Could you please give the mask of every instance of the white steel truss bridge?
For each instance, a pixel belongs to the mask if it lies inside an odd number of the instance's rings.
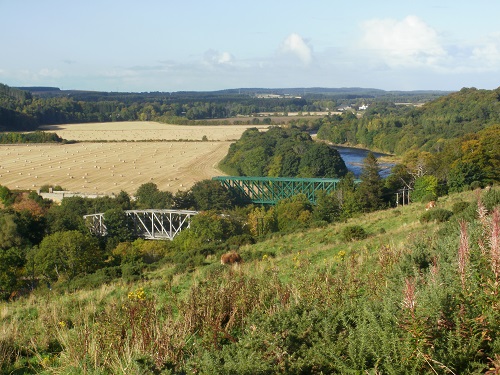
[[[199,213],[197,211],[160,209],[149,209],[145,210],[128,210],[124,211],[127,218],[127,226],[135,236],[147,239],[152,239],[171,240],[184,229],[189,228],[192,215],[193,216]],[[95,214],[84,215],[85,222],[91,233],[98,236],[104,236],[108,233],[105,221],[104,213],[97,213]]]

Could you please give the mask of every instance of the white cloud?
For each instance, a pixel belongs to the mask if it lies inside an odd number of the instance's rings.
[[[483,42],[475,46],[472,50],[471,63],[475,66],[477,70],[483,71],[488,70],[498,70],[500,63],[500,34],[495,34],[490,37]]]
[[[290,53],[297,56],[304,65],[309,65],[312,61],[312,50],[309,46],[304,40],[301,36],[295,33],[291,33],[285,40],[282,44],[280,50],[284,53]]]
[[[447,57],[447,53],[440,43],[438,33],[431,27],[416,16],[408,16],[400,21],[392,19],[375,19],[362,23],[363,38],[362,36],[362,46],[368,49],[370,53],[377,55],[390,67],[436,67],[443,63]]]
[[[206,64],[213,65],[229,65],[233,63],[234,61],[234,57],[228,52],[220,52],[216,50],[211,49],[207,51],[206,51],[204,55],[204,61]]]

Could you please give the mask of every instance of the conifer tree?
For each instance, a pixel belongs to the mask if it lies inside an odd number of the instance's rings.
[[[383,181],[379,174],[380,170],[377,159],[371,151],[364,160],[362,172],[360,177],[361,181],[356,191],[357,199],[363,211],[368,212],[382,208],[384,204],[383,197]]]

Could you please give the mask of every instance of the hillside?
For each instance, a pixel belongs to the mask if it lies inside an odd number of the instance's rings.
[[[0,131],[8,131],[12,130],[23,131],[32,130],[36,129],[37,124],[35,119],[19,110],[19,107],[24,105],[27,101],[31,99],[31,95],[27,92],[4,85],[0,83]]]
[[[74,373],[183,374],[187,373],[250,374],[390,373],[405,374],[421,373],[492,374],[500,369],[500,298],[499,210],[500,190],[494,189],[479,194],[468,192],[440,198],[437,209],[427,212],[420,203],[356,217],[346,222],[287,235],[275,234],[264,241],[239,249],[245,262],[240,266],[221,266],[215,256],[204,257],[203,265],[180,273],[175,264],[166,263],[143,273],[141,280],[123,277],[97,288],[68,293],[61,289],[40,288],[28,297],[1,306],[0,362],[5,373]]]
[[[446,140],[461,137],[469,133],[475,133],[488,127],[500,123],[500,88],[493,90],[480,90],[473,88],[464,88],[458,92],[438,98],[419,107],[397,105],[393,102],[380,101],[372,104],[360,119],[348,114],[341,116],[333,116],[323,123],[318,132],[318,137],[339,144],[360,144],[372,149],[377,149],[387,152],[401,154],[411,149],[423,149],[427,151],[439,151]]]

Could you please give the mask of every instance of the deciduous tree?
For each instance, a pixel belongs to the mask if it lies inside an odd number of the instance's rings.
[[[38,250],[35,255],[35,266],[39,274],[51,280],[56,281],[62,277],[71,279],[80,274],[90,273],[98,269],[103,259],[103,253],[100,249],[96,239],[92,237],[84,235],[77,231],[68,231],[64,232],[57,232],[45,237],[40,244]]]

